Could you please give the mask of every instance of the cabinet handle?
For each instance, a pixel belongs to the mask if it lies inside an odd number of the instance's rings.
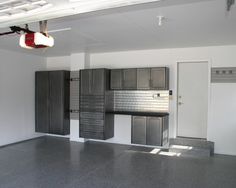
[[[79,113],[79,110],[70,110],[70,113]]]

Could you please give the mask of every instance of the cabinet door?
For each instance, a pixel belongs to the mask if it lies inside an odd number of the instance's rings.
[[[137,69],[124,69],[123,72],[123,89],[137,89]]]
[[[81,70],[80,75],[80,91],[81,93],[79,94],[83,95],[87,95],[91,94],[92,77],[92,70]]]
[[[150,89],[150,69],[148,68],[144,68],[140,69],[137,69],[137,89]]]
[[[92,71],[92,83],[91,94],[96,95],[104,95],[105,89],[105,70],[103,69],[95,69],[93,70]]]
[[[148,117],[147,120],[147,145],[163,146],[162,145],[162,118],[160,117]]]
[[[36,78],[35,82],[36,86],[35,93],[35,110],[36,128],[36,132],[48,133],[49,129],[49,81],[48,72],[36,72]]]
[[[152,68],[151,71],[151,89],[163,90],[167,90],[169,89],[168,86],[168,82],[167,75],[168,77],[167,73],[166,68]]]
[[[117,90],[122,89],[122,76],[123,78],[122,74],[122,70],[118,69],[114,69],[112,70],[111,71],[110,86],[110,88],[114,90],[117,89]]]
[[[63,134],[63,130],[64,110],[64,72],[62,71],[51,71],[53,72],[49,72],[50,88],[50,128],[49,133],[56,134]]]
[[[132,139],[131,138],[132,142],[132,143],[136,144],[140,144],[145,145],[146,143],[146,117],[140,116],[133,116],[132,119],[132,137],[131,135]]]

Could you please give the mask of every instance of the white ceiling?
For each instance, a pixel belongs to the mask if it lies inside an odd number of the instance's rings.
[[[3,27],[28,23],[31,23],[35,21],[47,20],[61,17],[80,14],[95,11],[101,10],[105,10],[111,8],[115,8],[122,7],[130,5],[134,5],[164,1],[165,3],[171,1],[182,1],[180,0],[0,0],[0,27]],[[38,3],[35,5],[36,1]]]
[[[19,36],[8,36],[0,37],[0,48],[9,50],[22,52],[45,56],[59,56],[66,55],[77,52],[99,52],[116,51],[141,49],[164,48],[192,47],[199,46],[224,45],[229,45],[236,44],[236,5],[233,6],[231,12],[227,13],[225,0],[166,0],[161,4],[156,3],[145,5],[125,8],[115,9],[99,12],[94,12],[90,14],[78,15],[52,20],[49,21],[49,30],[71,27],[71,30],[51,34],[55,39],[55,47],[42,50],[29,50],[21,49],[18,45]],[[160,15],[165,17],[163,25],[159,28],[157,17]],[[36,24],[31,24],[31,29],[37,29]],[[7,29],[2,29],[1,31],[7,31]]]

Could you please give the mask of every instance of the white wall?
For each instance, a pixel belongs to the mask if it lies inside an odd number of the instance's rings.
[[[34,98],[35,90],[35,71],[40,70],[46,70],[46,59],[35,56],[11,52],[0,50],[0,55],[1,59],[0,66],[0,146],[36,137],[42,135],[35,133],[35,96]]]
[[[71,62],[70,56],[63,56],[59,57],[51,57],[47,58],[47,70],[70,70],[70,60]]]
[[[85,63],[87,68],[115,68],[138,67],[145,67],[168,66],[170,67],[170,87],[173,91],[173,98],[170,104],[170,137],[176,137],[176,104],[177,72],[177,62],[208,61],[212,67],[220,67],[229,66],[236,67],[236,46],[217,46],[213,47],[208,47],[188,48],[152,50],[129,51],[106,53],[90,54],[90,63]],[[216,153],[236,155],[236,148],[234,145],[236,142],[236,116],[233,114],[236,110],[236,84],[211,84],[210,87],[208,128],[208,140],[215,142],[215,149]],[[108,142],[112,142],[130,144],[130,134],[125,134],[130,131],[131,124],[130,117],[120,115],[115,117],[115,128],[116,132],[114,138],[108,140]],[[58,59],[65,60],[65,57],[55,57],[54,62]],[[74,57],[74,67],[79,62],[80,65],[83,60],[77,62]],[[52,63],[48,60],[48,67]],[[72,61],[69,63],[65,61],[65,64],[69,65]],[[74,131],[78,133],[78,129]],[[89,58],[85,58],[85,61]],[[73,135],[73,129],[71,133]]]

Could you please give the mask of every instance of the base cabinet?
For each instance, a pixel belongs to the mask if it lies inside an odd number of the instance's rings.
[[[149,145],[153,145],[162,146],[162,118],[158,117],[148,117],[147,120],[146,139],[146,144]]]
[[[133,116],[132,123],[132,143],[146,145],[146,127],[147,129],[146,122],[146,117],[140,116]]]
[[[168,116],[162,117],[156,117],[138,116],[132,116],[132,129],[131,142],[134,144],[148,145],[159,146],[163,146],[167,144],[168,142]]]

